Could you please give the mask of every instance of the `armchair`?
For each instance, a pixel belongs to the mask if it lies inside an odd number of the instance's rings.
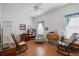
[[[37,34],[36,37],[35,42],[44,42],[45,38],[46,37],[42,34]]]
[[[58,50],[57,48],[57,52],[64,55],[68,55],[69,57],[71,50],[75,50],[75,47],[73,47],[75,41],[76,42],[79,38],[79,33],[73,33],[70,38],[70,39],[59,40],[57,44]],[[60,50],[68,52],[66,53],[68,54],[64,54],[63,52],[60,52]]]
[[[11,33],[11,35],[14,42],[15,42],[15,45],[16,45],[16,51],[18,51],[20,53],[22,49],[23,49],[23,51],[26,50],[27,47],[24,41],[21,41],[21,42],[17,42],[17,40],[16,40],[15,35]],[[23,48],[24,48],[24,49]]]

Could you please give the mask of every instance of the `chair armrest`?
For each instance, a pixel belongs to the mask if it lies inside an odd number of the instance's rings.
[[[67,46],[71,43],[70,42],[66,40],[60,41],[62,40],[57,41],[59,42],[58,45]]]

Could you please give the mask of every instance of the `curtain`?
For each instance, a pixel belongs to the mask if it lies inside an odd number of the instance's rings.
[[[68,38],[74,33],[79,33],[79,12],[71,14],[65,16],[65,21],[66,33],[66,37]]]

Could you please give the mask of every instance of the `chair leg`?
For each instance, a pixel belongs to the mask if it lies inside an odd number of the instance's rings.
[[[70,56],[70,52],[68,50],[68,56]]]
[[[59,52],[59,49],[57,47],[57,52]]]
[[[58,47],[57,52],[58,53],[59,53],[66,56],[70,56],[70,53],[68,49],[64,51],[67,51],[67,54],[62,53],[59,51],[60,50],[58,49],[63,50]]]
[[[20,49],[18,47],[16,50],[16,54],[20,54]]]

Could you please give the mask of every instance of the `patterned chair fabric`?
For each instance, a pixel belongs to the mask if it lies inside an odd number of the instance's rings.
[[[42,34],[37,34],[36,37],[35,41],[38,42],[44,42],[45,38],[46,37]]]

